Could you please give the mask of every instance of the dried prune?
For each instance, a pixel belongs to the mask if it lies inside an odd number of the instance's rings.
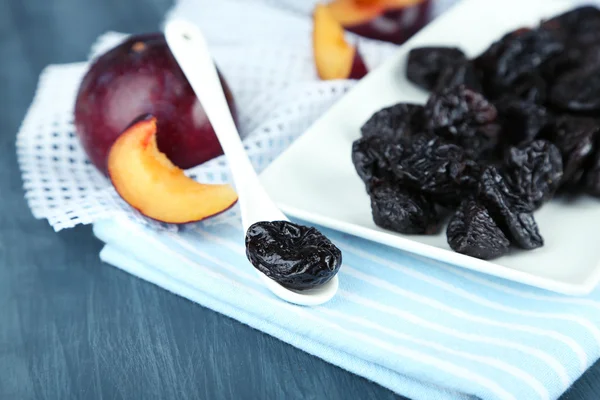
[[[431,234],[438,231],[440,224],[440,215],[437,210],[434,203],[424,195],[402,186],[396,182],[388,181],[374,186],[370,194],[372,214],[375,224],[383,228],[397,232],[407,234]]]
[[[469,159],[461,147],[445,141],[440,137],[424,134],[413,137],[403,143],[403,150],[392,165],[392,170],[398,181],[404,185],[408,186],[430,195],[436,202],[446,205],[452,205],[460,201],[460,197],[463,192],[473,189],[473,185],[478,179],[478,164]]]
[[[474,257],[486,260],[497,258],[507,253],[510,246],[510,242],[492,218],[486,208],[471,198],[463,202],[450,220],[446,230],[448,244],[454,251]]]
[[[568,48],[562,53],[554,56],[545,61],[540,67],[540,75],[546,85],[546,93],[549,89],[562,74],[570,70],[581,66],[581,61],[582,53],[581,49]]]
[[[505,145],[514,145],[516,146],[528,143],[534,140],[542,130],[551,120],[551,115],[545,107],[537,104],[520,101],[514,101],[498,107],[502,124],[502,140]]]
[[[563,171],[561,153],[555,145],[545,140],[537,140],[528,144],[510,148],[506,154],[504,166],[506,182],[512,190],[517,195],[534,210],[539,208],[545,202],[551,199],[561,183]]]
[[[336,275],[342,263],[342,253],[330,240],[315,228],[296,224],[286,221],[263,221],[251,225],[246,234],[246,255],[252,265],[265,275],[287,288],[301,291],[317,287],[326,283]]]
[[[585,46],[600,42],[600,10],[596,7],[587,5],[575,8],[545,21],[541,24],[542,28],[552,31],[558,34],[568,46]]]
[[[420,87],[430,91],[436,88],[440,75],[445,68],[450,65],[468,61],[465,55],[459,48],[449,47],[421,47],[412,49],[408,55],[406,70],[406,75],[409,80]]]
[[[436,84],[433,91],[438,92],[449,87],[463,85],[475,91],[481,91],[482,88],[474,66],[471,61],[464,61],[460,62],[455,62],[448,65],[441,70]]]
[[[595,64],[589,64],[562,74],[555,82],[550,91],[549,100],[555,106],[568,111],[579,113],[591,113],[600,111],[600,63]]]
[[[400,143],[395,143],[391,142],[385,138],[376,136],[371,136],[358,139],[353,143],[352,152],[352,161],[359,176],[367,186],[367,190],[373,184],[377,182],[391,179],[394,175],[392,171],[392,164],[402,156],[404,146]]]
[[[533,29],[523,28],[508,33],[499,40],[491,45],[488,49],[474,60],[476,66],[481,74],[486,95],[495,98],[510,90],[518,79],[536,74],[541,64],[552,57],[564,51],[564,44],[554,32],[544,29]]]
[[[415,104],[405,103],[399,103],[392,106],[384,108],[374,113],[361,127],[361,133],[363,137],[376,136],[383,137],[392,141],[398,141],[400,138],[410,136],[415,133],[422,132],[424,128],[423,106]]]
[[[425,115],[429,120],[429,127],[443,136],[451,137],[459,135],[462,128],[472,125],[476,126],[488,124],[494,122],[497,116],[497,111],[494,105],[487,100],[484,96],[462,85],[456,87],[448,88],[442,92],[436,93],[431,95],[425,107]]]
[[[497,109],[482,95],[462,85],[448,88],[440,92],[431,95],[425,106],[424,112],[428,128],[437,135],[445,138],[463,147],[471,157],[478,157],[495,147],[498,139],[499,125],[495,124],[497,116]]]
[[[515,82],[494,100],[495,103],[513,100],[527,103],[544,104],[547,98],[548,85],[546,81],[540,74],[531,74],[529,75],[525,75],[515,80]]]
[[[591,157],[591,161],[587,167],[583,176],[582,184],[582,188],[584,192],[595,197],[600,197],[600,151],[596,150],[596,151]]]
[[[556,145],[561,153],[563,161],[563,175],[561,184],[565,184],[568,187],[577,187],[587,160],[592,153],[599,129],[598,122],[591,118],[579,117],[568,115],[563,115],[556,118],[554,122],[548,125],[543,131],[542,136]]]
[[[493,166],[489,166],[482,172],[477,194],[477,198],[489,211],[490,215],[507,237],[515,244],[524,249],[533,249],[543,246],[543,239],[540,234],[534,218],[530,211],[530,206],[522,201],[519,196],[510,189],[497,169]]]
[[[399,108],[397,122],[391,122],[390,110],[382,110],[382,115],[365,124],[363,136],[380,135],[396,146],[372,144],[369,148],[355,147],[357,171],[366,183],[374,209],[381,204],[386,205],[387,217],[372,215],[382,227],[397,216],[397,231],[407,230],[403,222],[421,232],[427,224],[421,219],[413,223],[415,216],[423,218],[432,205],[446,207],[447,211],[458,208],[447,229],[448,243],[455,251],[485,259],[494,258],[507,252],[510,244],[527,250],[543,246],[544,242],[532,213],[554,197],[556,193],[587,194],[600,198],[600,7],[582,6],[541,22],[537,27],[526,27],[507,32],[477,57],[470,59],[460,49],[453,47],[422,47],[411,50],[408,56],[406,75],[410,81],[432,93],[424,107],[416,113]],[[385,197],[399,199],[394,203],[384,203]],[[389,204],[405,204],[403,209],[395,209]]]
[[[584,71],[594,68],[592,67],[600,64],[600,42],[592,45],[580,47],[567,47],[564,52],[546,61],[541,67],[541,72],[549,90],[556,85],[559,80],[563,75],[572,73],[576,76],[580,71]],[[575,79],[573,76],[571,79]]]

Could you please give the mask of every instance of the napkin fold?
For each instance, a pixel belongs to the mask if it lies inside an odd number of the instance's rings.
[[[600,344],[600,289],[585,297],[570,297],[552,293],[415,256],[375,243],[320,227],[343,251],[344,263],[339,273],[340,289],[336,297],[325,305],[314,307],[296,306],[280,300],[263,286],[245,256],[244,233],[239,218],[233,213],[215,222],[194,224],[176,232],[154,230],[121,217],[94,223],[94,234],[106,244],[100,255],[104,261],[177,294],[278,338],[298,348],[413,399],[556,399],[599,357]]]

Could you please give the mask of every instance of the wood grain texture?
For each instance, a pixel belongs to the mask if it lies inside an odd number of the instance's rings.
[[[0,0],[0,144],[0,340],[0,399],[344,399],[401,399],[389,391],[239,323],[185,300],[100,262],[98,256],[101,245],[92,235],[90,227],[81,227],[55,234],[45,221],[34,220],[25,203],[14,150],[15,134],[32,98],[40,71],[46,64],[82,61],[98,35],[106,31],[141,32],[157,29],[164,13],[171,5],[169,0]],[[565,395],[564,399],[600,399],[600,365],[596,365]]]

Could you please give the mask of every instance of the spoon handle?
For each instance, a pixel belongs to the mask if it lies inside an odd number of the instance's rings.
[[[221,85],[217,70],[212,59],[206,42],[200,30],[194,25],[186,21],[178,20],[168,21],[165,27],[165,36],[170,49],[193,89],[207,115],[226,156],[238,193],[244,188],[255,185],[258,179],[241,141]]]

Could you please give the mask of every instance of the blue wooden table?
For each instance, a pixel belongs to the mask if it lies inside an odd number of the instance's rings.
[[[40,71],[49,63],[84,61],[96,37],[107,30],[135,33],[156,30],[165,12],[172,5],[169,0],[3,0],[0,4],[0,175],[0,399],[266,399],[399,399],[393,393],[268,336],[101,263],[97,257],[102,244],[94,238],[88,226],[55,233],[45,221],[34,220],[25,203],[14,150],[15,134],[32,98]],[[600,364],[595,364],[563,398],[596,400],[600,398]]]

